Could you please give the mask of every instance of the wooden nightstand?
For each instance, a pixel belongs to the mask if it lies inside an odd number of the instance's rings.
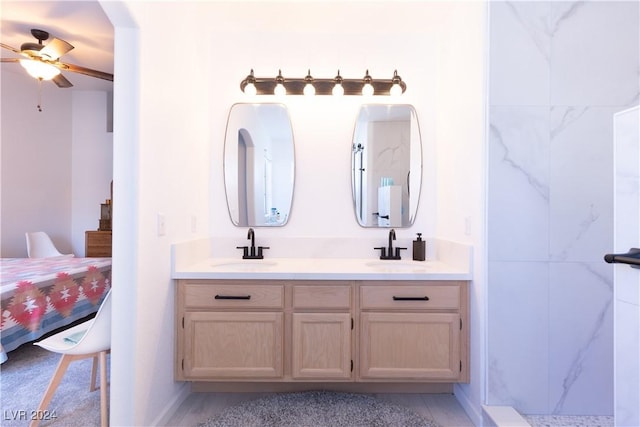
[[[85,257],[112,257],[112,231],[86,231],[85,236]]]

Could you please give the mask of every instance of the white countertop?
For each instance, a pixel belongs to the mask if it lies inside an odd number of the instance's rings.
[[[382,260],[375,258],[316,258],[267,258],[260,260],[246,260],[238,258],[209,258],[192,263],[184,263],[179,266],[174,266],[172,277],[176,279],[247,279],[308,280],[471,280],[472,276],[468,268],[457,266],[440,261]]]

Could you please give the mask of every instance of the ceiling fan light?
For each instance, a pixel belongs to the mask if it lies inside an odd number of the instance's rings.
[[[26,59],[21,59],[19,62],[26,71],[33,77],[37,79],[47,80],[51,80],[56,76],[60,74],[60,70],[56,67],[50,64],[44,62]]]

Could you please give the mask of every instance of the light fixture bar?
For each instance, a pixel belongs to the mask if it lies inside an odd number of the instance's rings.
[[[376,79],[371,77],[367,71],[365,78],[354,79],[341,77],[339,71],[337,76],[333,78],[312,78],[312,83],[315,90],[315,95],[332,95],[335,86],[338,81],[342,86],[344,95],[363,95],[363,87],[367,81],[373,86],[374,92],[374,96],[387,96],[397,93],[397,88],[392,92],[392,88],[394,84],[398,85],[403,94],[406,90],[406,84],[398,75],[395,70],[393,77],[389,79]],[[245,88],[252,82],[255,87],[257,95],[273,95],[277,83],[281,83],[286,88],[286,95],[303,95],[305,85],[309,83],[311,74],[309,69],[308,77],[296,78],[284,77],[280,71],[277,77],[272,77],[266,78],[254,76],[251,69],[251,73],[244,79],[240,82],[240,89],[246,93]]]

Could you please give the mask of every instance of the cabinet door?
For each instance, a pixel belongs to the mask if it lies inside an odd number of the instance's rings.
[[[292,336],[292,377],[298,379],[351,379],[351,315],[347,313],[293,313]]]
[[[361,314],[360,377],[374,379],[457,380],[461,371],[460,347],[460,316],[455,313],[391,313],[367,312]]]
[[[189,379],[280,378],[283,373],[283,312],[186,312],[185,317],[184,330],[184,376]]]

